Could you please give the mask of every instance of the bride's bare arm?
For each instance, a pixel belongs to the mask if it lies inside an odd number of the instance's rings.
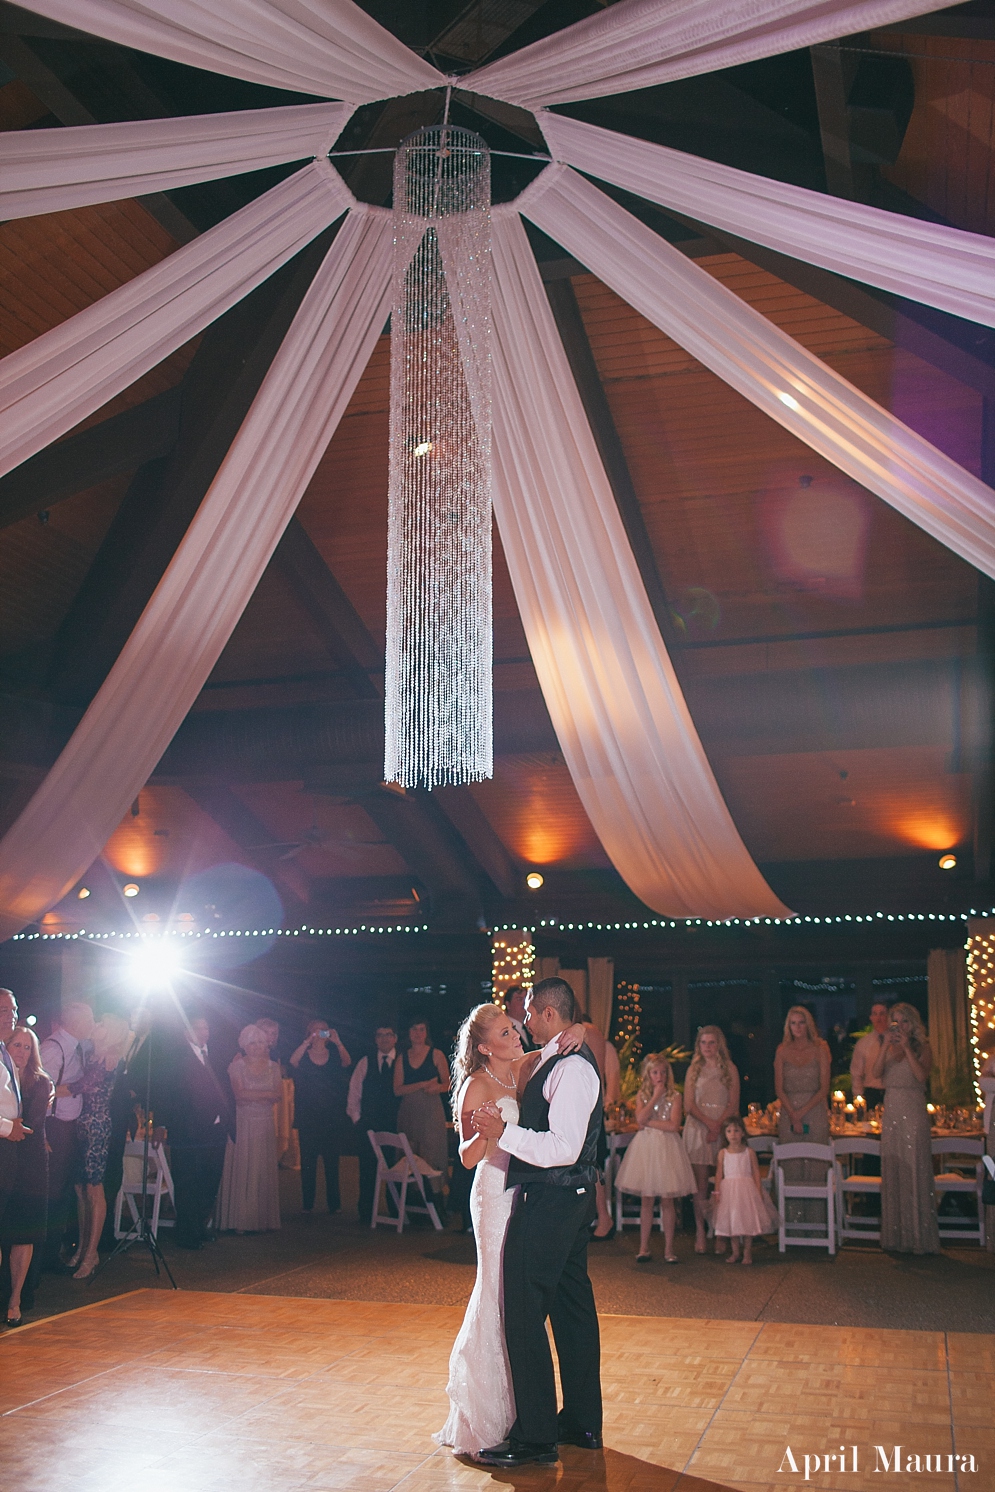
[[[472,1077],[464,1091],[459,1119],[460,1133],[459,1155],[464,1168],[473,1169],[484,1157],[487,1147],[487,1141],[472,1129],[473,1110],[491,1098],[487,1082],[480,1077]]]

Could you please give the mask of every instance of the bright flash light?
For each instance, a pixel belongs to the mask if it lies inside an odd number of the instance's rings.
[[[77,894],[79,900],[85,900],[90,896],[91,892],[87,887],[83,886],[79,890]]]
[[[946,853],[940,857],[938,863],[940,868],[944,870],[951,870],[955,868],[957,864],[957,860],[955,855],[951,853]]]
[[[136,981],[146,988],[165,987],[180,968],[180,958],[178,950],[165,940],[157,938],[143,941],[142,946],[130,953],[131,965]]]
[[[37,1021],[37,1017],[33,1014],[29,1014],[25,1019],[26,1026],[32,1027],[36,1025]]]
[[[544,878],[540,873],[533,871],[528,874],[526,878],[526,883],[529,888],[534,891],[540,889],[544,883]]]
[[[792,396],[784,392],[779,392],[777,398],[790,409],[797,412],[800,408],[798,401]]]
[[[140,887],[135,883],[129,883],[123,886],[123,895],[127,898],[132,898],[138,895],[140,891]]]
[[[433,447],[433,442],[429,441],[422,441],[414,447],[413,454],[416,458],[423,457],[432,451]]]

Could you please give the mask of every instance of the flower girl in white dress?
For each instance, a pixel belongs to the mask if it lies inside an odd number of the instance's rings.
[[[664,1262],[678,1263],[673,1247],[676,1222],[675,1199],[695,1193],[696,1181],[681,1138],[681,1096],[675,1085],[670,1064],[661,1054],[652,1053],[644,1060],[641,1071],[642,1083],[636,1099],[635,1112],[638,1131],[626,1150],[615,1183],[619,1191],[641,1196],[639,1263],[651,1262],[650,1245],[655,1199],[660,1198],[665,1245]]]
[[[504,1243],[515,1192],[505,1187],[510,1155],[472,1131],[472,1112],[486,1102],[497,1106],[505,1122],[514,1123],[518,1119],[517,1083],[526,1081],[539,1054],[523,1055],[520,1038],[510,1018],[496,1004],[477,1005],[460,1027],[453,1062],[453,1114],[460,1133],[459,1155],[465,1167],[476,1169],[469,1201],[477,1252],[477,1276],[462,1325],[451,1352],[447,1389],[451,1407],[445,1427],[432,1438],[460,1454],[472,1454],[505,1439],[516,1417],[503,1325],[502,1280]],[[559,1037],[559,1050],[577,1050],[583,1044],[584,1026],[575,1025]]]

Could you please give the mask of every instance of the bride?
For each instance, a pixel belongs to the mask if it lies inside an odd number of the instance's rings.
[[[518,1095],[539,1060],[540,1053],[522,1054],[521,1041],[510,1017],[495,1004],[481,1004],[471,1011],[458,1032],[453,1068],[453,1115],[460,1137],[459,1155],[464,1166],[475,1171],[469,1203],[478,1259],[475,1286],[451,1354],[447,1390],[451,1407],[445,1427],[432,1438],[460,1454],[471,1454],[505,1439],[516,1417],[503,1324],[502,1271],[505,1236],[515,1193],[505,1185],[510,1155],[471,1130],[472,1112],[486,1102],[497,1108],[506,1123],[518,1122]],[[559,1050],[577,1051],[584,1041],[584,1026],[575,1024],[559,1036]]]

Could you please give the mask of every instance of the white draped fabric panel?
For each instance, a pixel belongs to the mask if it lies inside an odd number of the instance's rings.
[[[667,655],[561,344],[518,212],[498,208],[493,218],[494,464],[495,513],[528,643],[551,718],[577,791],[603,846],[627,885],[661,915],[713,917],[788,915],[748,856],[719,790]]]
[[[327,155],[355,108],[349,104],[331,102],[278,108],[65,128],[5,132],[0,167],[0,221],[64,210],[157,192],[261,169],[273,165]]]
[[[569,168],[552,165],[517,199],[516,207],[640,313],[782,426],[972,565],[995,579],[995,492],[894,417],[600,191]]]
[[[441,86],[445,80],[438,72],[350,0],[33,0],[24,8],[92,35],[190,66],[286,90],[363,103]]]
[[[636,90],[795,50],[947,8],[958,0],[801,0],[625,0],[460,78],[459,87],[531,109]]]
[[[299,311],[220,470],[152,598],[84,718],[37,792],[0,844],[0,939],[7,938],[60,899],[94,860],[154,768],[202,688],[246,606],[352,395],[389,313],[393,223],[388,212],[359,205],[342,226]]]
[[[988,326],[995,326],[995,239],[902,216],[749,173],[548,112],[537,118],[555,159],[663,206],[788,255]]]
[[[0,361],[0,476],[69,431],[237,303],[348,209],[355,200],[329,161],[315,161],[218,225],[100,300]]]

